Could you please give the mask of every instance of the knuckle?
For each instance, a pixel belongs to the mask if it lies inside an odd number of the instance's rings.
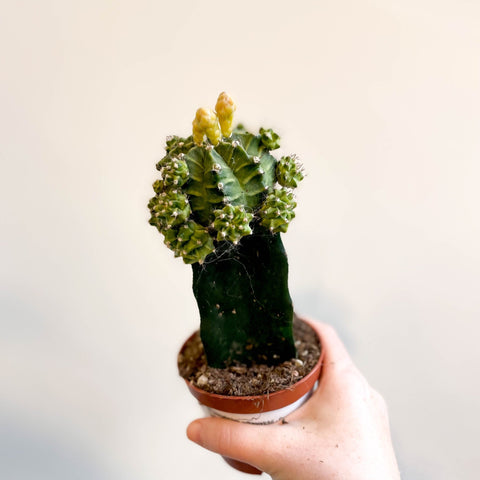
[[[218,435],[216,435],[214,440],[216,444],[216,450],[230,450],[232,443],[233,436],[231,430],[230,425],[222,425],[218,432]]]

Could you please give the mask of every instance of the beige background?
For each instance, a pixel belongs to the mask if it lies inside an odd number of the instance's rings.
[[[1,307],[0,318],[0,477],[7,479],[182,479],[245,478],[185,439],[185,426],[201,412],[176,375],[175,362],[178,345],[198,324],[198,315],[190,288],[191,272],[164,247],[161,237],[147,223],[147,203],[166,134],[188,134],[196,107],[213,105],[219,92],[227,89],[238,103],[238,118],[254,130],[264,124],[282,134],[284,151],[299,153],[309,175],[299,191],[297,218],[284,238],[291,263],[290,289],[298,311],[335,324],[369,381],[384,394],[390,407],[393,435],[404,478],[415,480],[477,479],[480,466],[478,451],[480,231],[479,213],[480,99],[480,3],[466,0],[260,1],[51,1],[4,1],[0,2]]]

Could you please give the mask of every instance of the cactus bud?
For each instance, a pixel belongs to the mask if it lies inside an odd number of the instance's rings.
[[[303,173],[303,169],[301,165],[298,161],[296,154],[291,156],[285,156],[281,158],[276,167],[276,173],[279,184],[285,187],[290,188],[296,188],[298,184],[304,177]]]
[[[188,201],[185,195],[174,191],[168,191],[167,196],[158,196],[154,197],[150,200],[149,207],[152,215],[150,223],[156,226],[161,231],[183,224],[189,217],[191,213],[191,209]]]
[[[278,134],[277,134],[271,129],[267,129],[261,128],[260,130],[261,140],[262,144],[269,150],[274,150],[279,148],[280,146],[279,142],[280,138]]]
[[[205,228],[193,221],[188,221],[179,228],[166,230],[164,233],[165,237],[165,243],[169,248],[173,250],[176,257],[181,256],[186,264],[191,264],[203,261],[208,254],[214,251],[213,240]]]
[[[289,222],[295,217],[294,209],[296,205],[293,194],[284,188],[279,189],[275,189],[268,194],[260,210],[261,224],[267,228],[273,233],[283,232],[284,233],[287,231]]]
[[[218,116],[223,137],[228,137],[232,134],[233,128],[233,115],[236,109],[236,105],[230,96],[226,92],[222,92],[219,96],[216,105],[215,109]]]
[[[193,139],[196,145],[200,145],[203,143],[204,135],[206,134],[208,138],[213,145],[217,145],[221,139],[221,135],[217,115],[211,109],[203,108],[199,108],[196,113],[196,117],[192,123],[193,127]]]
[[[238,206],[226,205],[223,209],[214,211],[215,219],[212,226],[218,231],[217,240],[227,240],[236,244],[242,236],[249,235],[252,233],[249,223],[253,218],[253,214],[246,212],[243,206]]]
[[[154,183],[154,189],[157,194],[170,187],[180,187],[188,180],[189,174],[187,163],[179,157],[175,158],[171,158],[167,157],[159,163],[158,167],[160,172],[161,178]]]

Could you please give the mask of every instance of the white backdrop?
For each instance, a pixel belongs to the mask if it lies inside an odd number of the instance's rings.
[[[213,105],[219,92],[226,89],[238,103],[237,118],[253,129],[270,126],[282,135],[284,151],[299,154],[309,174],[298,193],[297,217],[284,239],[291,264],[290,288],[298,312],[335,324],[370,383],[384,394],[390,408],[394,439],[403,476],[412,480],[476,479],[480,470],[478,401],[480,249],[479,195],[480,119],[480,4],[466,0],[258,1],[229,2],[221,1],[0,1],[1,304],[0,309],[0,477],[7,479],[182,479],[245,478],[185,439],[185,426],[201,412],[176,374],[176,352],[182,341],[199,323],[191,288],[191,271],[162,244],[162,239],[148,223],[147,204],[166,134],[188,134],[196,107]]]

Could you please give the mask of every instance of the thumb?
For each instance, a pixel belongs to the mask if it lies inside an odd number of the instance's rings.
[[[269,426],[261,425],[253,425],[220,418],[210,417],[196,420],[191,423],[187,429],[187,435],[189,439],[207,449],[227,457],[229,457],[254,466],[263,471],[269,471],[272,465],[273,457],[265,448],[269,443],[267,440],[267,435],[271,439],[271,432]]]

